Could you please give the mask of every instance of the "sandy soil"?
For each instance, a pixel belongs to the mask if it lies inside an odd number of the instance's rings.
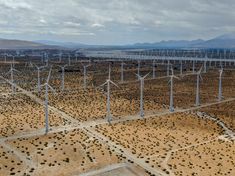
[[[210,176],[219,175],[226,175],[230,176],[235,175],[235,143],[222,141],[221,140],[217,140],[206,144],[191,148],[182,150],[177,152],[173,153],[167,165],[171,168],[175,175],[180,175],[184,176],[189,175],[206,175]]]
[[[196,116],[191,114],[181,113],[177,113],[177,114],[160,117],[158,117],[151,119],[139,120],[133,121],[114,124],[111,126],[107,125],[97,126],[96,130],[116,143],[116,144],[124,146],[128,150],[132,152],[132,154],[136,155],[140,158],[145,159],[145,163],[150,163],[154,167],[159,168],[168,173],[162,166],[161,163],[166,157],[168,152],[174,149],[181,148],[194,144],[213,139],[222,133],[223,130],[211,121],[201,119]]]
[[[234,102],[229,102],[213,106],[206,108],[201,109],[202,112],[205,112],[210,115],[223,121],[231,130],[235,131],[235,111],[234,106],[235,108],[235,102],[233,101]]]
[[[4,149],[3,146],[0,145],[0,174],[1,176],[16,175],[23,175],[22,171],[26,169],[26,167],[22,161],[21,161],[13,154],[11,152]]]
[[[119,156],[114,153],[107,147],[103,144],[92,138],[89,138],[83,131],[79,130],[74,130],[70,132],[61,132],[39,137],[18,139],[13,141],[8,141],[8,145],[9,144],[20,151],[24,155],[31,158],[36,165],[37,166],[33,172],[32,175],[42,176],[46,174],[51,176],[56,174],[59,175],[64,175],[77,174],[101,168],[107,165],[117,163],[123,161],[122,157]]]
[[[45,124],[44,123],[45,119],[44,114],[44,108],[43,106],[36,103],[28,97],[22,94],[14,94],[16,95],[8,94],[10,95],[5,95],[0,98],[1,103],[0,112],[0,136],[3,137],[9,136],[15,134],[21,133],[43,128]],[[65,122],[57,115],[51,112],[50,111],[50,116],[49,120],[50,122],[50,126],[56,126],[63,125]]]

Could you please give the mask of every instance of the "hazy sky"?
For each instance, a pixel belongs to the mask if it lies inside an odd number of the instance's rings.
[[[138,42],[154,42],[162,40],[189,39],[195,39],[200,38],[205,39],[209,39],[222,34],[235,32],[235,0],[0,0],[0,38],[11,38],[31,40],[49,40],[78,42],[90,44],[128,44]]]

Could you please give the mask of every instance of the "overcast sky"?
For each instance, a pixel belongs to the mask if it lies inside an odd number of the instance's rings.
[[[0,38],[10,38],[30,40],[44,40],[67,41],[77,42],[89,44],[129,44],[139,42],[154,42],[162,40],[171,40],[185,39],[189,40],[201,38],[204,39],[209,39],[222,34],[235,32],[235,0],[0,0]]]

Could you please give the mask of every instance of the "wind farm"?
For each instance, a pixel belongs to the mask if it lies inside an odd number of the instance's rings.
[[[197,0],[191,1],[175,0],[101,0],[86,1],[82,0],[55,1],[17,0],[0,0],[0,176],[196,176],[235,176],[235,41],[234,2]]]

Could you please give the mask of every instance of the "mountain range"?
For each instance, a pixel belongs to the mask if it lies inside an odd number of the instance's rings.
[[[235,48],[235,34],[225,34],[209,40],[201,40],[201,39],[189,41],[185,40],[175,40],[163,41],[155,43],[140,43],[134,44],[134,46],[139,47],[145,47],[164,48]]]
[[[201,39],[189,41],[187,40],[176,40],[162,41],[154,43],[138,43],[130,45],[109,46],[93,45],[88,45],[80,43],[68,42],[61,42],[45,40],[31,41],[18,40],[0,39],[0,49],[67,49],[88,48],[111,48],[109,47],[116,48],[226,48],[235,49],[235,34],[227,34],[208,40],[203,40]]]

